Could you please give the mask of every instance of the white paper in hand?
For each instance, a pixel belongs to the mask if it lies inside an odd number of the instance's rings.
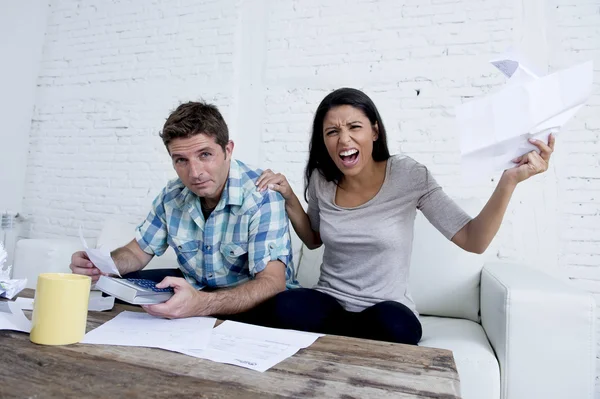
[[[593,63],[589,61],[546,76],[539,77],[531,68],[524,65],[517,56],[507,56],[490,62],[510,79],[502,90],[482,98],[468,102],[457,107],[456,117],[461,139],[461,152],[463,176],[468,179],[487,177],[494,173],[516,166],[511,160],[532,151],[539,150],[527,140],[532,138],[547,142],[550,134],[556,134],[564,124],[578,112],[591,94],[593,82]]]
[[[111,256],[109,251],[103,248],[89,248],[83,236],[82,229],[80,225],[79,232],[79,236],[82,244],[88,257],[91,261],[98,269],[104,273],[121,277],[120,273],[113,260]]]

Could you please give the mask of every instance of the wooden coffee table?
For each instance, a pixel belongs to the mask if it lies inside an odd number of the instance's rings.
[[[214,398],[232,397],[239,398],[438,398],[460,398],[459,379],[451,351],[396,344],[336,336],[321,337],[311,346],[263,373],[162,350],[148,348],[77,344],[66,346],[44,346],[31,343],[27,334],[0,330],[0,397],[5,398],[15,397],[134,398],[175,397]],[[89,312],[87,330],[92,330],[111,319],[124,310],[141,311],[139,307],[117,304],[111,312]],[[33,290],[25,290],[20,296],[33,297]]]

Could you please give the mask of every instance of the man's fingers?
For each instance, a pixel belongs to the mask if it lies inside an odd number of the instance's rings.
[[[168,301],[163,303],[150,305],[143,305],[142,308],[148,313],[154,316],[172,319],[173,318],[177,318],[177,312],[174,311],[171,304],[172,298]]]
[[[76,265],[71,264],[70,267],[71,270],[74,274],[78,274],[90,276],[98,276],[98,277],[102,274],[100,270],[95,267],[80,267]]]
[[[147,305],[143,305],[142,308],[149,314],[156,317],[166,317],[166,312],[164,308],[165,303],[162,304]]]
[[[94,266],[93,264],[89,259],[84,251],[81,251],[77,252],[72,255],[71,264],[76,265],[74,266],[80,267],[93,268]]]
[[[179,288],[183,283],[187,283],[185,279],[177,277],[165,277],[162,281],[156,284],[156,288],[168,288],[166,287]]]

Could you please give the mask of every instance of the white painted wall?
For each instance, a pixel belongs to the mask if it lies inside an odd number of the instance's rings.
[[[145,216],[151,200],[173,174],[168,157],[157,134],[168,114],[179,102],[202,98],[216,102],[230,124],[238,158],[285,173],[300,194],[312,115],[319,101],[333,89],[346,85],[366,90],[381,110],[393,152],[403,151],[429,167],[451,196],[489,198],[498,176],[483,184],[464,184],[460,177],[458,137],[453,124],[453,107],[471,97],[483,95],[499,88],[505,80],[487,61],[513,44],[527,48],[536,63],[553,71],[592,58],[596,64],[595,80],[600,83],[600,0],[390,0],[370,1],[348,0],[236,0],[128,1],[54,0],[49,19],[32,125],[24,207],[34,217],[29,235],[35,237],[74,235],[83,221],[88,235],[97,234],[104,219],[116,215],[135,223]],[[590,102],[561,133],[550,171],[519,186],[489,254],[501,259],[526,262],[544,270],[570,277],[576,285],[600,295],[600,90],[597,82]]]
[[[48,7],[48,0],[22,0],[20,1],[4,1],[0,6],[0,117],[2,123],[0,129],[0,213],[7,212],[12,213],[21,212],[24,192],[30,129],[35,100],[35,86],[40,67]],[[17,233],[16,229],[6,233],[6,244],[8,251],[8,265],[12,263],[14,240]],[[0,233],[0,243],[5,234]]]
[[[31,118],[34,107],[35,85],[39,70],[47,18],[48,1],[43,0],[4,1],[0,6],[0,52],[2,59],[0,66],[0,117],[2,124],[0,131],[0,199],[0,211],[9,209],[16,212],[21,210],[27,162],[27,151]]]

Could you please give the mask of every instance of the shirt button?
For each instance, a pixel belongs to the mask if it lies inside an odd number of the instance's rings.
[[[208,275],[210,279],[211,278],[213,277],[213,274],[210,274]]]
[[[211,250],[211,246],[209,245],[207,245],[206,248],[206,250]]]

